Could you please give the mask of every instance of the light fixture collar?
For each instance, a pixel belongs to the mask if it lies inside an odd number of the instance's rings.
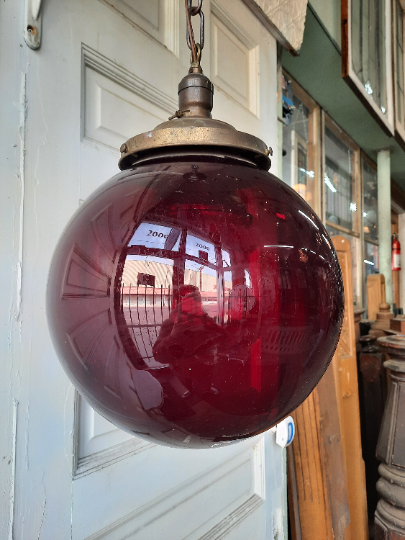
[[[179,110],[167,121],[159,125],[153,130],[134,136],[120,147],[121,157],[119,161],[119,169],[124,170],[129,169],[137,163],[154,157],[158,155],[184,153],[203,153],[237,157],[250,161],[263,170],[269,170],[271,163],[270,157],[272,150],[260,139],[252,135],[236,130],[233,126],[221,121],[212,119],[211,112],[213,105],[214,85],[203,73],[194,70],[183,78],[178,87],[179,101]]]

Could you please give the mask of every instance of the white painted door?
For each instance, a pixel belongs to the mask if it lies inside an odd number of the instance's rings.
[[[15,435],[11,445],[11,466],[15,465],[15,481],[10,483],[10,497],[15,500],[8,518],[9,537],[18,540],[110,539],[163,540],[227,538],[257,540],[285,538],[285,478],[284,455],[270,433],[226,448],[197,451],[162,448],[122,432],[95,413],[76,393],[58,362],[48,331],[45,316],[45,296],[47,273],[52,253],[61,232],[77,206],[97,187],[117,172],[118,148],[128,137],[152,128],[177,110],[177,84],[188,70],[189,52],[185,44],[185,25],[182,0],[53,0],[43,3],[43,39],[40,51],[23,50],[17,61],[21,86],[19,105],[19,175],[14,178],[18,196],[13,207],[19,225],[10,241],[16,263],[10,297],[19,313],[10,337],[12,390],[7,392],[13,403]],[[276,43],[240,0],[205,0],[206,40],[202,65],[215,85],[214,116],[264,139],[270,147],[277,148],[276,87]],[[9,387],[8,376],[0,384]]]

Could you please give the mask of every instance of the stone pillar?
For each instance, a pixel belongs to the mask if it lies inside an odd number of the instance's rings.
[[[382,461],[379,467],[380,478],[377,483],[377,491],[380,497],[375,514],[375,540],[405,540],[405,400],[405,334],[378,338],[380,349],[389,356],[389,360],[384,363],[391,381],[377,446],[377,458]]]
[[[390,149],[383,149],[378,151],[377,156],[378,195],[378,220],[379,242],[379,255],[380,273],[385,276],[386,296],[386,301],[392,305],[393,299],[393,286],[391,264],[391,196],[390,153]]]

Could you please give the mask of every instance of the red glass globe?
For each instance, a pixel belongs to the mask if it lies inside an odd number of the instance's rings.
[[[198,155],[153,159],[119,174],[102,186],[81,206],[65,230],[55,252],[48,281],[48,317],[54,343],[65,370],[84,398],[102,415],[122,429],[156,443],[185,448],[210,448],[253,436],[275,425],[306,398],[328,367],[340,335],[344,301],[340,265],[327,232],[309,206],[293,190],[272,175],[240,159]]]

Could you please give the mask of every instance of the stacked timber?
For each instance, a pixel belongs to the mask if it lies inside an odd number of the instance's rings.
[[[318,385],[309,397],[293,414],[296,427],[296,435],[289,454],[289,486],[292,538],[306,540],[368,540],[368,530],[365,473],[361,442],[358,385],[351,271],[350,242],[346,239],[338,235],[332,239],[341,264],[345,294],[345,313],[340,340],[331,364]]]

